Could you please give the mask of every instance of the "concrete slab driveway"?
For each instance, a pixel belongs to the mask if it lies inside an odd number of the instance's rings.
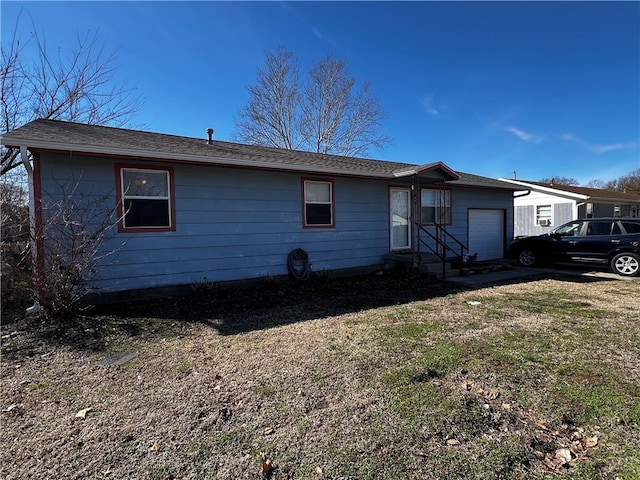
[[[465,285],[478,285],[496,283],[508,282],[520,279],[524,280],[547,275],[566,275],[584,277],[591,277],[612,280],[640,281],[640,277],[625,277],[615,274],[605,267],[599,267],[570,264],[561,264],[550,267],[530,267],[512,266],[511,268],[484,273],[472,274],[464,276],[455,276],[449,277],[445,280],[452,282]]]

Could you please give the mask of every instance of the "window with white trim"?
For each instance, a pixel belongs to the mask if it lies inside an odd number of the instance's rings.
[[[421,224],[432,224],[436,223],[442,225],[449,225],[452,223],[451,208],[451,190],[444,190],[423,188],[421,191]]]
[[[536,207],[536,211],[535,226],[543,226],[547,227],[552,225],[552,205],[538,205]]]
[[[334,221],[333,180],[303,180],[304,227],[334,227]]]
[[[121,166],[117,166],[117,173],[119,182],[119,201],[122,209],[120,223],[121,230],[174,230],[172,187],[172,168],[153,168]]]

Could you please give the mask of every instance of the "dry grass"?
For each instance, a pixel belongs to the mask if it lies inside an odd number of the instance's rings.
[[[322,280],[297,286],[272,283],[233,293],[205,288],[194,298],[134,305],[95,314],[61,325],[31,322],[3,325],[1,449],[1,478],[130,479],[263,478],[262,454],[276,466],[266,477],[278,479],[418,479],[640,478],[640,281],[553,278],[466,291],[405,273],[356,279]],[[136,354],[125,364],[103,365],[118,352]],[[76,413],[90,407],[84,419]],[[570,461],[561,460],[569,451]]]

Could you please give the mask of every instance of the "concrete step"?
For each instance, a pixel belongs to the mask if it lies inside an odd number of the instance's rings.
[[[417,268],[421,273],[431,275],[441,279],[443,278],[443,267],[441,258],[434,254],[420,253],[422,254],[408,252],[406,253],[390,253],[385,256],[385,263],[388,268],[392,268],[402,266],[406,268]],[[444,266],[444,278],[459,275],[459,270],[451,268],[451,262],[447,260]]]

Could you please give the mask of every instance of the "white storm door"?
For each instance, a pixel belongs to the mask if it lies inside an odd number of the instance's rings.
[[[411,213],[410,203],[411,193],[410,189],[400,188],[391,188],[389,191],[390,199],[389,203],[390,207],[390,246],[391,250],[411,249]]]

